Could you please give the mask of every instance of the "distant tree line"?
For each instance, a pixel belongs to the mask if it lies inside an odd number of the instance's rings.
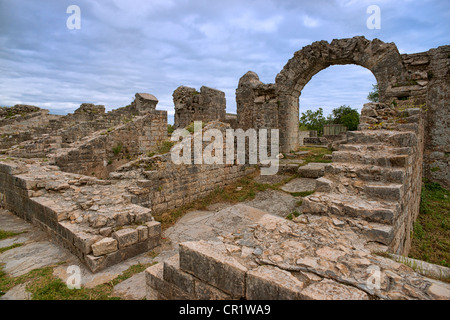
[[[323,109],[319,108],[315,111],[307,110],[306,112],[302,113],[299,122],[299,126],[300,130],[316,130],[319,136],[323,134],[323,129],[325,125],[332,124],[340,124],[346,126],[349,131],[357,130],[359,123],[359,113],[357,109],[353,109],[349,106],[344,105],[339,107],[332,110],[332,113],[325,118],[323,114]]]
[[[360,115],[357,109],[353,109],[349,106],[343,105],[332,110],[332,113],[325,118],[323,114],[323,109],[319,108],[315,111],[307,110],[306,112],[302,113],[299,122],[299,126],[300,130],[316,130],[319,136],[323,134],[324,125],[333,124],[340,124],[346,126],[349,131],[357,130],[360,119],[359,120]],[[379,102],[379,93],[378,84],[372,85],[372,90],[368,95],[367,99],[372,102]]]

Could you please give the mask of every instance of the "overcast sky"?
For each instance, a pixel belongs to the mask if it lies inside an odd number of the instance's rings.
[[[368,39],[378,38],[385,42],[395,42],[401,53],[415,53],[450,44],[450,0],[398,0],[394,1],[318,0],[311,1],[295,0],[220,1],[204,0],[119,0],[107,1],[85,0],[0,0],[0,105],[9,106],[19,103],[30,104],[49,109],[54,113],[63,114],[71,112],[85,102],[105,105],[108,110],[124,106],[132,101],[136,92],[152,93],[159,99],[158,109],[167,110],[173,115],[172,93],[178,86],[183,85],[199,88],[203,85],[225,91],[227,100],[227,112],[236,113],[235,91],[239,80],[248,70],[256,72],[264,83],[274,83],[276,76],[296,51],[315,41],[364,35]],[[326,115],[334,108],[344,104],[360,110],[376,80],[370,71],[358,66],[331,66],[319,73],[305,86],[300,99],[301,111],[323,107]],[[77,5],[81,11],[81,29],[69,30],[65,24],[71,14],[66,12],[69,5]],[[368,29],[366,22],[371,15],[366,12],[369,5],[378,5],[381,10],[381,29]]]

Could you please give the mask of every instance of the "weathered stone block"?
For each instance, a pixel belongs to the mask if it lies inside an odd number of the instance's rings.
[[[95,257],[107,254],[114,252],[118,250],[118,242],[116,239],[110,238],[103,238],[103,239],[93,244],[92,247],[93,254]]]
[[[227,254],[225,249],[220,243],[216,243],[201,241],[196,242],[189,242],[181,243],[179,248],[180,264],[181,269],[194,275],[200,279],[205,281],[209,284],[218,288],[229,294],[234,298],[240,298],[245,296],[245,279],[247,268],[241,264],[232,257]]]
[[[181,270],[179,264],[179,255],[176,255],[164,261],[163,276],[164,280],[175,285],[182,290],[190,294],[194,294],[194,277],[191,275]]]
[[[168,282],[163,279],[163,263],[159,263],[150,267],[145,270],[147,289],[147,298],[151,300],[157,299],[186,300],[192,299],[192,297],[185,293],[174,285]]]
[[[253,270],[252,270],[247,273],[246,291],[246,298],[250,300],[295,300],[300,298],[300,293],[305,284],[299,280],[289,272],[272,266],[261,266]]]
[[[138,233],[138,241],[141,242],[142,242],[148,239],[148,233],[149,228],[146,226],[140,226],[136,228],[136,229]]]
[[[119,248],[123,248],[134,244],[138,242],[138,231],[134,229],[126,228],[117,231],[112,234],[112,238],[116,239],[118,242]]]
[[[160,237],[161,233],[161,225],[159,222],[155,221],[150,221],[152,222],[148,222],[146,225],[148,228],[148,237],[151,238]]]
[[[329,279],[325,279],[319,282],[316,282],[310,285],[301,292],[302,299],[311,300],[368,300],[368,295],[363,291],[351,286],[344,285]]]

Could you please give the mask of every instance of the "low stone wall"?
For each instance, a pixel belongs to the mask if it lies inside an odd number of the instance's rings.
[[[0,205],[22,218],[36,225],[49,234],[62,246],[68,249],[90,268],[93,273],[152,249],[159,245],[161,229],[160,224],[154,220],[149,209],[129,203],[130,196],[124,186],[88,177],[62,172],[55,167],[47,166],[31,161],[25,163],[18,160],[9,160],[5,163],[0,163]]]
[[[218,189],[224,187],[253,172],[256,169],[242,165],[174,165],[168,164],[165,168],[146,172],[144,174],[146,178],[137,182],[138,189],[130,190],[130,192],[135,193],[133,203],[151,207],[155,215],[181,207],[203,198]]]

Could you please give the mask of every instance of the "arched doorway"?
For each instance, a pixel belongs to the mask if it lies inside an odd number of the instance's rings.
[[[400,79],[403,73],[403,66],[401,57],[394,43],[385,43],[377,39],[371,41],[361,37],[353,37],[355,38],[334,40],[330,44],[326,41],[318,41],[294,53],[294,57],[290,59],[283,69],[276,77],[276,87],[278,99],[278,125],[280,129],[280,148],[282,152],[288,152],[298,147],[299,98],[304,87],[314,75],[332,65],[354,64],[369,69],[374,75],[378,83],[380,98],[380,102],[386,102],[389,98],[384,94],[391,82]]]

